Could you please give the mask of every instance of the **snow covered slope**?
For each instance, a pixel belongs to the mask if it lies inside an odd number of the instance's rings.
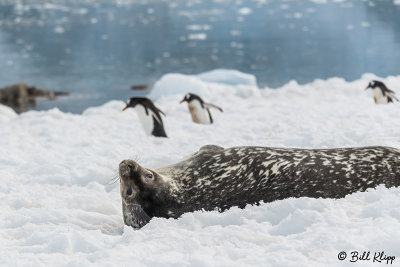
[[[1,137],[0,142],[0,260],[1,266],[159,266],[216,265],[311,266],[336,265],[340,263],[337,256],[340,251],[384,251],[389,255],[400,256],[400,188],[387,189],[382,187],[363,193],[357,193],[340,200],[302,198],[285,200],[242,209],[235,208],[223,213],[201,211],[185,215],[177,220],[156,218],[138,232],[123,225],[118,181],[110,184],[116,177],[119,161],[128,158],[136,159],[144,166],[152,168],[176,162],[206,144],[214,144],[226,147],[245,145],[258,145],[280,147],[320,148],[377,145],[400,147],[400,104],[375,106],[371,93],[363,90],[374,75],[366,74],[360,80],[349,82],[336,78],[304,85],[292,82],[276,90],[256,88],[254,77],[233,71],[218,71],[194,76],[167,74],[159,80],[151,94],[156,105],[166,113],[165,126],[169,139],[146,137],[134,110],[121,111],[125,104],[121,101],[110,101],[102,106],[89,108],[81,115],[63,113],[56,109],[41,112],[33,111],[18,115],[6,107],[0,106]],[[205,100],[221,106],[225,112],[213,112],[215,123],[211,125],[199,125],[192,123],[186,104],[178,104],[187,92],[198,93]],[[400,76],[381,79],[400,95]]]

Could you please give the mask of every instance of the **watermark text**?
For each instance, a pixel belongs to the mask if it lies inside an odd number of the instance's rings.
[[[374,263],[378,263],[391,264],[395,261],[396,257],[392,255],[388,255],[383,251],[375,251],[377,252],[369,251],[354,251],[348,252],[342,251],[338,253],[338,259],[342,261],[346,260],[350,262],[357,262],[370,261]]]

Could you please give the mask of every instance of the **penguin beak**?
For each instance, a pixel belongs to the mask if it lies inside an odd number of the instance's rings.
[[[185,102],[185,99],[183,99],[178,103],[182,104],[181,103]]]
[[[367,89],[372,88],[368,85],[365,89],[365,90],[369,90]]]
[[[126,107],[124,107],[122,111],[124,111],[128,108],[128,104]]]

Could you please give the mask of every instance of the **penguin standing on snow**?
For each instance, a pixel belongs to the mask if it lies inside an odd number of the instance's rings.
[[[213,123],[213,119],[210,112],[209,108],[215,108],[223,112],[223,110],[219,107],[213,104],[207,103],[206,103],[197,95],[190,93],[189,93],[185,95],[185,96],[180,102],[180,103],[187,102],[188,104],[189,111],[190,111],[193,122],[201,124],[211,124]]]
[[[123,110],[123,111],[130,107],[135,109],[143,127],[147,135],[152,135],[158,137],[167,137],[163,124],[163,122],[160,114],[166,115],[159,109],[158,109],[150,99],[141,97],[132,97],[129,102]]]
[[[365,89],[366,90],[370,88],[372,89],[373,93],[374,100],[376,104],[386,104],[392,102],[394,102],[394,99],[398,101],[400,101],[395,97],[395,92],[387,88],[385,84],[379,81],[373,80],[368,85]]]

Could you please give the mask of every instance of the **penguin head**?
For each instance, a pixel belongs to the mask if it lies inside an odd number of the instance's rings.
[[[371,81],[365,89],[366,90],[368,90],[370,87],[372,90],[377,89],[385,90],[387,88],[384,83],[381,82],[376,80],[372,80],[374,81]]]
[[[125,108],[123,108],[123,112],[124,111],[128,108],[133,108],[137,105],[150,106],[151,104],[151,100],[147,98],[139,97],[132,97],[128,102]]]
[[[185,102],[189,103],[194,100],[198,100],[201,103],[203,103],[203,100],[197,95],[190,93],[189,93],[184,96],[184,98],[179,102],[181,103]]]

